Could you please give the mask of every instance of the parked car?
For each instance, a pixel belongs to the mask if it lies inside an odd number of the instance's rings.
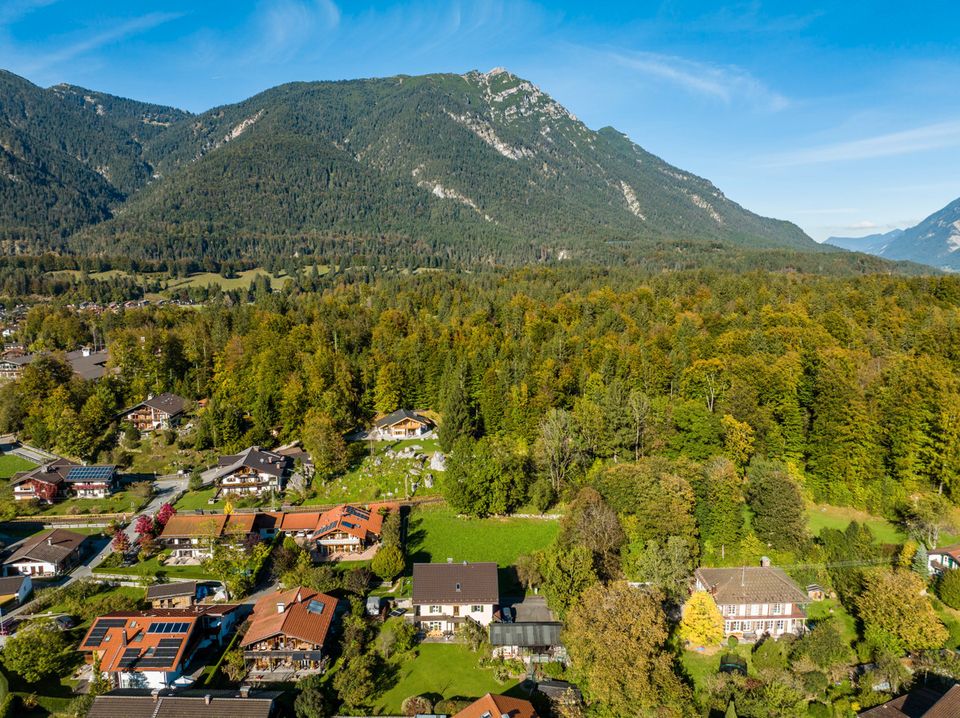
[[[72,616],[66,615],[56,616],[55,623],[58,629],[63,630],[68,630],[74,628],[76,625],[76,621]]]

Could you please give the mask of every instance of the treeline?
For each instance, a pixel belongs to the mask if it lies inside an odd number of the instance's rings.
[[[353,282],[350,273],[311,276],[319,292],[302,292],[302,277],[277,294],[263,286],[250,293],[217,295],[200,311],[154,308],[99,317],[93,330],[109,339],[117,375],[108,381],[122,403],[165,389],[212,401],[198,425],[198,439],[223,451],[300,436],[306,414],[323,415],[344,432],[397,407],[439,409],[447,449],[457,441],[482,442],[476,451],[501,452],[520,463],[543,448],[545,432],[560,433],[573,456],[571,469],[556,477],[541,462],[521,471],[525,496],[534,482],[548,480],[556,497],[575,487],[593,463],[657,456],[703,462],[720,454],[744,466],[755,456],[784,462],[796,472],[808,497],[892,514],[911,494],[933,490],[955,495],[960,467],[960,281],[952,277],[905,278],[874,275],[851,279],[757,273],[689,272],[647,275],[572,267],[472,274],[428,273]],[[23,414],[47,398],[40,389],[20,398]]]

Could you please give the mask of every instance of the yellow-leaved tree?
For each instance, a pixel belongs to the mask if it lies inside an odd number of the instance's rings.
[[[724,635],[724,625],[722,616],[712,596],[704,591],[698,591],[693,594],[683,607],[682,619],[680,626],[680,637],[691,645],[706,647],[720,645]]]

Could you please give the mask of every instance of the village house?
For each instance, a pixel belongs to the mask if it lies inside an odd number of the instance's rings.
[[[97,380],[103,377],[107,370],[106,366],[109,356],[107,350],[93,350],[89,348],[83,348],[60,355],[71,367],[75,375],[84,380]],[[0,357],[0,383],[18,380],[22,376],[23,368],[45,354],[41,353],[29,353],[18,346],[4,351]]]
[[[765,558],[761,566],[726,568],[698,568],[695,572],[696,591],[708,591],[714,599],[724,620],[724,631],[726,636],[734,635],[744,640],[754,640],[764,635],[769,635],[776,638],[786,634],[801,634],[805,628],[806,615],[804,606],[810,601],[807,595],[781,568],[772,567]]]
[[[233,495],[260,495],[270,492],[279,493],[283,491],[292,463],[290,457],[264,450],[260,447],[254,445],[239,454],[220,457],[218,468],[214,473],[214,479],[222,494]]]
[[[262,692],[254,694],[242,688],[240,692],[206,689],[201,692],[193,690],[194,696],[181,691],[174,695],[132,695],[127,692],[95,696],[86,718],[183,718],[199,716],[206,718],[269,718],[275,714],[275,701],[278,694]]]
[[[105,498],[115,491],[117,484],[116,466],[106,465],[83,466],[61,458],[27,471],[15,474],[11,482],[15,501],[36,500],[47,504],[70,498],[88,499]]]
[[[255,604],[248,628],[241,642],[245,657],[252,665],[252,671],[272,673],[298,673],[322,671],[326,665],[325,642],[330,631],[337,604],[336,598],[302,587],[296,587],[289,590],[264,596]]]
[[[144,401],[125,410],[121,415],[122,420],[129,422],[142,433],[171,429],[178,425],[184,414],[187,400],[172,393],[163,393],[156,396],[149,397]]]
[[[169,560],[178,560],[189,559],[200,561],[212,557],[214,547],[218,542],[229,541],[244,543],[260,536],[255,526],[257,515],[252,513],[238,513],[226,514],[175,515],[170,518],[157,539],[164,548],[172,549]]]
[[[292,470],[296,471],[299,468],[305,478],[311,478],[314,474],[314,468],[312,459],[310,455],[302,446],[299,441],[281,446],[274,450],[274,453],[289,458],[291,462]]]
[[[399,440],[419,437],[434,429],[434,423],[424,416],[416,412],[403,409],[399,409],[375,421],[372,428],[368,433],[367,438],[373,440]]]
[[[50,529],[39,533],[24,540],[20,545],[3,563],[5,576],[19,574],[34,577],[47,577],[58,576],[68,572],[80,561],[81,551],[88,536],[63,529]]]
[[[954,684],[944,693],[927,686],[919,686],[907,694],[900,696],[887,702],[858,713],[861,718],[955,718],[960,715],[960,684]]]
[[[558,661],[566,661],[567,654],[561,640],[562,622],[518,622],[514,623],[494,622],[489,625],[489,639],[493,656],[508,659],[519,659],[534,663]]]
[[[189,608],[118,612],[99,617],[93,623],[80,644],[80,650],[88,654],[88,662],[93,663],[95,653],[100,659],[100,669],[113,688],[161,689],[190,683],[185,676],[187,668],[198,651],[212,645],[221,646],[237,620],[239,606],[212,604]]]
[[[197,581],[178,582],[150,585],[146,590],[146,599],[153,609],[178,608],[188,608],[196,604],[197,594]]]
[[[428,636],[440,636],[454,633],[457,627],[466,621],[472,621],[486,628],[493,621],[495,609],[499,601],[497,564],[491,562],[473,563],[450,563],[416,563],[413,568],[412,619],[415,625]]]
[[[16,602],[17,605],[21,605],[31,593],[33,589],[32,581],[29,575],[19,575],[0,578],[0,606],[12,601]]]
[[[948,546],[936,548],[929,551],[927,560],[928,564],[928,570],[932,576],[939,576],[946,570],[950,570],[960,568],[960,544],[953,544]]]
[[[523,699],[488,693],[467,706],[454,715],[453,718],[539,718],[533,705],[528,701]]]

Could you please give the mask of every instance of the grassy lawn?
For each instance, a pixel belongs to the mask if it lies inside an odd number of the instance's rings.
[[[126,449],[132,455],[132,463],[129,471],[134,473],[153,474],[163,475],[173,473],[181,469],[192,470],[195,466],[204,469],[215,464],[217,460],[216,452],[211,451],[199,452],[191,448],[179,448],[175,442],[168,446],[160,436],[154,436],[147,434],[141,438],[139,446],[135,449]]]
[[[114,586],[99,592],[95,596],[97,600],[107,596],[123,596],[135,599],[139,601],[143,601],[145,597],[145,588],[126,586]],[[68,607],[63,603],[56,603],[45,609],[42,613],[49,613],[53,614],[62,613],[68,613]],[[92,621],[82,622],[78,629],[86,630]]]
[[[356,466],[346,473],[323,484],[315,484],[316,495],[304,503],[309,504],[325,504],[349,502],[367,502],[375,500],[398,499],[405,498],[412,488],[411,484],[418,481],[419,485],[414,495],[419,496],[439,495],[442,473],[429,469],[429,459],[423,463],[413,459],[404,459],[388,456],[388,452],[396,453],[410,446],[420,446],[419,453],[429,456],[438,450],[437,440],[422,440],[412,439],[395,442],[372,442],[373,454],[366,448],[367,452]],[[433,473],[435,481],[433,488],[427,488],[421,478],[429,473]],[[410,474],[410,469],[420,469],[421,477]]]
[[[35,464],[19,456],[12,454],[2,454],[0,457],[0,479],[9,479],[16,473],[29,470],[35,468]]]
[[[484,561],[496,562],[500,568],[499,574],[501,595],[522,595],[524,591],[512,567],[519,555],[545,548],[553,541],[559,529],[559,523],[554,520],[510,518],[460,518],[445,504],[416,507],[410,514],[407,535],[407,554],[410,565],[420,562],[445,562],[449,557],[458,562],[465,561],[473,562]]]
[[[119,491],[104,499],[70,499],[44,507],[36,516],[40,517],[57,515],[115,513],[134,513],[143,503],[130,492],[126,491]]]
[[[516,681],[500,684],[495,680],[492,669],[479,668],[478,659],[481,654],[471,652],[466,646],[459,644],[421,644],[416,651],[416,656],[409,655],[398,659],[396,681],[390,688],[378,696],[372,708],[375,714],[400,715],[401,702],[410,695],[430,695],[434,700],[458,698],[476,699],[488,692],[497,693],[506,693],[516,686]]]
[[[807,616],[810,621],[819,621],[832,617],[836,618],[843,638],[852,644],[858,638],[856,621],[839,602],[833,599],[825,599],[821,601],[812,602],[807,608]]]
[[[283,273],[278,277],[274,277],[265,270],[258,268],[237,273],[236,277],[228,279],[217,273],[202,273],[192,274],[185,278],[169,280],[165,285],[164,290],[175,290],[192,287],[204,287],[212,285],[218,285],[224,290],[246,289],[259,274],[270,278],[272,289],[276,290],[280,289],[291,279]]]
[[[830,528],[844,530],[853,520],[866,524],[874,534],[878,542],[888,544],[902,543],[907,537],[900,528],[883,518],[853,508],[834,506],[823,504],[816,504],[808,507],[808,525],[812,534],[817,535],[822,528]]]
[[[198,491],[188,491],[176,502],[175,507],[178,511],[193,510],[215,510],[220,511],[223,507],[223,501],[219,501],[214,504],[208,504],[209,499],[213,497],[216,492],[216,488],[212,487]]]
[[[684,668],[697,688],[702,687],[706,679],[718,672],[721,656],[732,652],[746,659],[748,673],[753,673],[751,657],[753,645],[749,644],[740,644],[732,651],[725,646],[710,655],[692,650],[683,650],[681,654],[681,663]]]
[[[950,633],[945,647],[956,650],[960,644],[960,612],[947,606],[935,597],[931,596],[932,604],[938,616]]]
[[[108,568],[97,567],[92,570],[96,574],[108,574],[127,575],[135,577],[152,576],[159,578],[175,578],[208,580],[214,578],[200,566],[167,566],[159,564],[158,557],[153,557],[146,561],[137,563],[131,566]]]

